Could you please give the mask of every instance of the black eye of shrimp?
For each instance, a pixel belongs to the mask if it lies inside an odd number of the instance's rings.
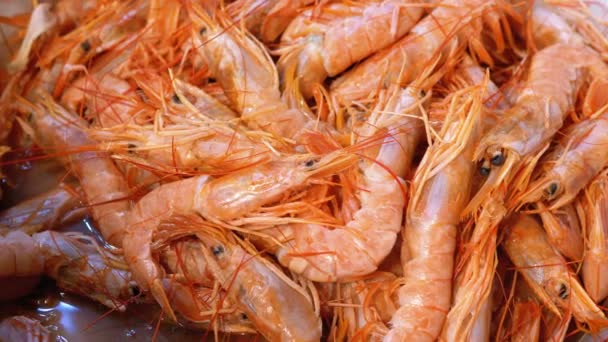
[[[305,166],[308,167],[312,167],[316,162],[315,160],[311,159],[309,161],[308,159],[305,163]]]
[[[244,313],[241,313],[241,319],[244,320],[248,320],[248,316]]]
[[[505,158],[503,153],[501,152],[499,152],[492,157],[491,160],[492,165],[496,166],[500,166],[504,164]]]
[[[206,27],[202,27],[199,31],[199,34],[202,36],[206,34],[207,29]]]
[[[487,162],[488,161],[484,161],[481,166],[479,170],[480,174],[483,176],[488,176],[490,173],[491,169]]]
[[[178,95],[176,94],[174,94],[172,98],[173,102],[177,104],[181,104],[181,101]]]
[[[564,284],[563,283],[559,285],[559,289],[558,294],[561,299],[567,299],[569,295],[568,287]]]
[[[551,198],[552,197],[557,193],[558,189],[559,188],[557,183],[552,183],[546,188],[545,192],[547,196],[547,197]]]
[[[221,245],[217,245],[212,247],[212,252],[216,257],[219,256],[225,252],[224,247]]]
[[[89,41],[88,40],[84,40],[80,45],[81,48],[85,53],[90,51],[91,47],[91,45]]]

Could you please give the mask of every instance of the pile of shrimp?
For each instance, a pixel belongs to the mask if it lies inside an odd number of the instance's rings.
[[[592,1],[424,0],[202,0],[58,0],[34,2],[30,13],[0,19],[14,33],[4,39],[11,56],[0,73],[0,152],[4,169],[51,160],[60,168],[57,184],[15,204],[5,197],[0,219],[0,275],[3,301],[16,301],[34,291],[41,277],[54,280],[58,289],[88,298],[112,311],[128,311],[131,304],[145,303],[160,310],[162,323],[209,332],[218,340],[232,334],[259,335],[269,341],[413,341],[562,340],[583,335],[600,336],[608,324],[604,302],[608,289],[608,9]],[[56,333],[32,317],[15,316],[0,322],[0,339],[47,341]],[[64,226],[86,219],[98,234],[65,231]],[[10,171],[2,174],[4,195],[17,192]]]

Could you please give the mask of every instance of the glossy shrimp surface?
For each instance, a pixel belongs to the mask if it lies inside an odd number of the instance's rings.
[[[423,10],[417,2],[383,1],[365,1],[358,3],[337,3],[321,6],[320,10],[313,8],[303,13],[293,21],[294,28],[288,27],[282,39],[282,46],[279,50],[281,57],[278,66],[285,83],[294,81],[285,79],[285,69],[296,68],[294,76],[300,80],[300,88],[306,98],[311,97],[314,87],[321,85],[327,76],[335,76],[357,62],[401,38],[421,17]]]
[[[559,315],[558,309],[571,310],[577,321],[587,323],[592,330],[599,328],[595,325],[606,319],[604,315],[585,291],[572,272],[568,267],[565,261],[550,245],[543,230],[535,218],[525,215],[518,215],[509,226],[510,230],[504,244],[505,249],[509,257],[540,300],[551,310]]]

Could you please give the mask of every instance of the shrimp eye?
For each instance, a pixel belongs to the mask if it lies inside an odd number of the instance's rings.
[[[309,161],[308,159],[305,163],[305,166],[308,167],[312,167],[316,162],[315,160],[311,159]]]
[[[199,33],[201,36],[206,34],[207,29],[206,27],[202,27],[199,31]]]
[[[561,299],[567,299],[569,295],[568,287],[564,284],[563,283],[559,285],[559,289],[558,294]]]
[[[482,165],[479,171],[482,176],[488,176],[490,174],[491,168],[486,165]]]
[[[241,313],[241,319],[244,320],[248,320],[248,316],[244,313]]]
[[[174,94],[172,98],[173,102],[177,104],[181,104],[181,101],[178,95],[176,94]]]
[[[552,183],[547,187],[545,191],[547,196],[550,197],[552,197],[557,193],[558,189],[558,184],[554,182],[555,183]]]
[[[133,296],[136,297],[140,295],[141,293],[141,292],[138,286],[132,286],[130,289]]]
[[[133,153],[134,152],[133,149],[135,149],[137,146],[135,144],[129,143],[127,146],[128,151],[129,153]]]
[[[89,41],[88,40],[84,40],[80,45],[81,48],[85,53],[90,51],[91,47],[91,45]]]
[[[213,256],[218,256],[224,253],[224,247],[221,245],[217,245],[212,247],[212,253],[215,255]]]
[[[500,166],[504,164],[505,158],[503,154],[504,153],[499,152],[492,157],[491,160],[492,165],[496,166]]]

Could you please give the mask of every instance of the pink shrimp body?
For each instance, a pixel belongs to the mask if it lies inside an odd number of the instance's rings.
[[[605,171],[587,187],[580,200],[582,207],[585,212],[585,223],[587,234],[586,250],[584,256],[583,262],[582,275],[585,287],[590,297],[597,303],[603,299],[608,295],[608,196],[608,179]]]
[[[393,84],[405,85],[417,78],[428,65],[432,64],[433,60],[439,56],[446,58],[458,42],[458,37],[460,33],[474,18],[493,5],[493,2],[474,0],[457,0],[455,1],[447,1],[435,9],[412,28],[410,33],[392,45],[380,51],[340,77],[332,83],[331,88],[332,95],[343,105],[349,105],[352,101],[365,99],[375,94],[378,89],[386,88]]]
[[[126,225],[126,215],[130,207],[128,196],[128,187],[124,177],[107,154],[100,152],[82,152],[67,157],[79,181],[88,202],[91,206],[90,210],[104,239],[115,246],[121,246]],[[57,104],[49,104],[50,108],[44,109],[36,107],[34,112],[33,119],[37,133],[41,140],[55,148],[65,150],[94,145],[84,131],[85,124],[79,117],[68,112]]]
[[[539,210],[539,215],[542,220],[544,229],[547,234],[547,238],[552,245],[564,256],[572,260],[577,261],[582,259],[584,251],[584,240],[576,209],[571,205],[567,205],[555,211],[551,211],[541,203],[535,204]]]
[[[57,340],[53,338],[53,334],[37,320],[23,316],[15,316],[3,319],[0,323],[0,340],[4,341],[19,342],[49,342]]]
[[[509,257],[522,275],[538,298],[547,308],[560,315],[557,306],[566,310],[572,310],[573,315],[578,322],[587,323],[593,332],[606,323],[606,318],[600,309],[595,304],[579,283],[575,275],[568,267],[565,260],[557,253],[549,243],[541,226],[533,217],[526,215],[517,215],[509,225],[510,230],[503,245]]]
[[[30,234],[43,230],[52,229],[75,220],[82,218],[86,214],[86,210],[82,209],[76,209],[79,204],[79,199],[76,193],[63,184],[58,185],[60,186],[20,203],[0,213],[0,227],[11,230],[18,229]]]
[[[337,281],[368,274],[374,271],[391,250],[396,240],[396,236],[400,228],[405,200],[401,179],[409,170],[416,145],[423,134],[422,123],[415,117],[419,115],[415,90],[408,88],[399,90],[390,95],[386,103],[380,103],[378,109],[370,117],[366,126],[369,129],[358,142],[364,144],[368,141],[378,141],[380,149],[375,145],[370,155],[359,163],[360,175],[357,179],[356,190],[360,205],[352,215],[352,219],[342,227],[329,229],[320,224],[294,224],[277,227],[275,234],[278,239],[287,239],[286,243],[275,252],[279,261],[293,271],[315,281]],[[414,117],[386,114],[388,113],[411,113]]]
[[[407,2],[390,0],[379,1],[373,0],[354,3],[334,3],[321,7],[320,12],[313,8],[299,15],[305,19],[293,21],[298,32],[287,32],[282,41],[282,46],[279,52],[284,51],[278,65],[280,73],[284,75],[284,70],[292,67],[292,63],[297,63],[297,70],[294,76],[300,78],[300,88],[305,97],[311,97],[313,87],[322,84],[327,76],[334,76],[345,70],[351,65],[365,58],[375,52],[393,43],[404,35],[422,17],[423,9],[416,1]],[[329,18],[325,18],[326,12]],[[307,23],[302,27],[303,22]]]

